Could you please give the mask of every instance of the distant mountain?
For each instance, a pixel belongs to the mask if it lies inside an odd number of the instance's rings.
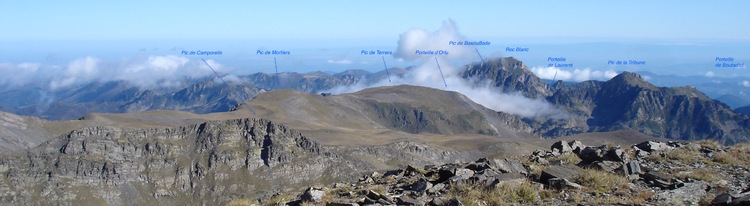
[[[688,76],[662,75],[656,74],[646,71],[638,71],[637,73],[643,76],[646,80],[655,85],[662,87],[678,87],[689,86],[694,87],[703,93],[710,97],[720,101],[728,105],[733,108],[750,105],[750,94],[747,94],[747,88],[740,83],[749,80],[745,77],[725,77],[713,76],[711,77],[702,75],[700,76]]]
[[[742,107],[735,109],[735,111],[746,115],[750,115],[750,106],[744,106],[746,107]]]
[[[606,82],[589,81],[570,86],[563,86],[547,99],[559,106],[585,120],[585,124],[580,124],[570,127],[574,132],[586,132],[611,131],[623,129],[634,129],[653,136],[674,139],[692,140],[699,139],[714,139],[724,143],[731,144],[738,142],[745,142],[750,134],[750,121],[747,116],[739,115],[724,104],[709,98],[702,93],[691,87],[679,87],[673,88],[657,87],[647,82],[638,74],[624,72]]]
[[[716,100],[726,104],[732,108],[738,108],[746,106],[750,106],[750,101],[748,101],[743,98],[733,95],[729,94],[725,94],[716,98]]]
[[[13,108],[5,108],[7,111],[22,115],[35,116],[50,120],[63,120],[76,119],[90,113],[121,113],[154,110],[178,110],[199,113],[206,113],[224,111],[228,111],[242,100],[248,100],[262,91],[249,84],[243,84],[231,83],[240,96],[239,100],[228,87],[222,83],[216,83],[212,80],[202,80],[181,89],[162,90],[144,89],[122,81],[114,82],[95,82],[79,87],[47,94],[55,99],[49,98],[50,102],[37,103]]]
[[[652,136],[683,140],[706,139],[714,139],[727,144],[747,141],[750,134],[750,121],[747,116],[738,114],[725,104],[714,100],[692,87],[657,87],[647,81],[640,75],[628,72],[624,72],[606,82],[596,81],[588,81],[572,84],[559,81],[550,86],[536,76],[521,62],[511,57],[499,59],[489,59],[486,64],[474,63],[466,66],[461,76],[478,84],[489,82],[503,92],[520,92],[530,98],[544,98],[566,112],[571,116],[565,119],[541,118],[527,118],[523,120],[533,127],[536,133],[546,137],[564,136],[581,133],[633,129]],[[552,93],[549,97],[546,92],[551,88]]]
[[[549,86],[531,72],[526,65],[522,62],[512,57],[498,58],[489,59],[484,63],[474,63],[466,65],[462,68],[461,77],[469,80],[477,84],[483,84],[487,82],[496,87],[503,92],[521,92],[528,97],[535,98],[548,96]]]

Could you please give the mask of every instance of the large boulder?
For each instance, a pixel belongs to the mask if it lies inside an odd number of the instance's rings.
[[[325,194],[325,192],[320,188],[316,188],[310,187],[304,192],[301,199],[302,201],[318,203],[322,202],[322,199]]]
[[[553,166],[542,171],[540,178],[540,182],[545,184],[549,184],[549,180],[555,178],[559,178],[566,179],[570,180],[575,179],[583,172],[583,169],[573,165],[556,165],[558,166]]]
[[[642,150],[647,152],[651,152],[669,149],[673,149],[673,147],[663,142],[650,141],[646,141],[638,144],[635,146]]]
[[[610,148],[605,145],[595,147],[587,147],[582,150],[578,155],[583,161],[583,163],[587,165],[594,162],[605,161],[624,162],[629,159],[626,153],[622,149],[618,147],[614,147]]]
[[[569,145],[567,141],[561,140],[563,141],[560,141],[553,143],[551,147],[551,151],[555,152],[555,151],[562,154],[563,153],[572,152],[573,150]]]
[[[528,172],[523,165],[523,164],[516,160],[512,159],[506,159],[492,159],[489,163],[490,168],[496,169],[497,170],[503,173],[519,173],[524,175],[528,175]]]

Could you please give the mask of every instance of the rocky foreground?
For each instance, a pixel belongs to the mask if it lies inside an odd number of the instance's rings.
[[[549,151],[536,151],[529,155],[487,158],[467,163],[456,163],[418,167],[411,166],[364,176],[354,183],[338,183],[324,187],[311,187],[301,194],[279,194],[260,202],[264,205],[599,205],[603,204],[626,205],[750,205],[750,144],[742,144],[726,147],[715,142],[705,141],[689,143],[649,141],[627,147],[610,145],[586,146],[578,141],[569,142],[561,141],[552,145]],[[255,201],[245,199],[233,200],[229,205],[254,205]]]

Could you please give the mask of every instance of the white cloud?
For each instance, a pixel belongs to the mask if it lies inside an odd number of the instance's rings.
[[[31,80],[41,80],[46,82],[48,80],[42,78],[40,72],[41,64],[37,63],[24,63],[18,64],[0,63],[0,86],[5,89],[13,87],[23,86],[33,82]]]
[[[705,76],[708,77],[714,77],[715,75],[715,73],[711,71],[709,71],[705,73]]]
[[[431,33],[421,29],[413,29],[401,34],[398,42],[398,46],[394,56],[400,59],[408,60],[412,60],[428,58],[432,58],[432,56],[422,55],[417,55],[415,50],[428,51],[430,50],[434,51],[443,50],[448,51],[450,58],[464,58],[473,53],[474,46],[465,46],[449,45],[449,41],[461,42],[467,39],[459,34],[455,21],[449,20],[444,22],[441,28],[437,31]]]
[[[591,80],[608,80],[616,76],[617,72],[610,70],[605,71],[591,70],[590,68],[582,69],[577,69],[569,70],[551,67],[536,67],[531,69],[533,73],[540,78],[545,79],[551,79],[567,81],[575,81],[577,82]],[[556,71],[558,73],[555,75]]]
[[[96,58],[89,56],[77,59],[69,63],[65,69],[62,75],[57,77],[50,82],[49,87],[52,91],[62,87],[66,87],[72,85],[76,83],[89,82],[96,79],[99,72],[98,68],[99,60]]]
[[[750,81],[746,80],[745,80],[740,83],[740,84],[745,87],[750,87]]]
[[[66,66],[52,65],[45,65],[31,62],[16,64],[0,63],[0,78],[0,86],[4,89],[10,89],[18,87],[31,85],[44,87],[54,90],[74,85],[80,85],[92,82],[125,81],[140,87],[172,87],[181,85],[187,79],[204,77],[214,74],[202,60],[191,60],[186,57],[170,55],[164,56],[151,56],[132,59],[122,59],[118,61],[104,61],[92,56],[83,57],[70,61]],[[222,75],[231,72],[221,64],[208,58],[207,62]]]
[[[341,64],[339,65],[351,64],[352,62],[352,61],[344,59],[340,60],[328,60],[327,63],[332,64]]]

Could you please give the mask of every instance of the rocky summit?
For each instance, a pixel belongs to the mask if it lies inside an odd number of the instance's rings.
[[[549,150],[539,150],[527,155],[486,158],[482,158],[472,162],[458,162],[440,165],[410,166],[398,169],[376,172],[363,176],[356,181],[336,183],[323,187],[310,187],[300,194],[277,194],[270,199],[262,201],[265,205],[507,205],[750,205],[750,163],[750,145],[744,144],[726,147],[712,141],[705,141],[690,143],[649,141],[624,147],[617,145],[585,146],[579,141],[559,141],[552,145]],[[238,200],[229,204],[244,202]]]

